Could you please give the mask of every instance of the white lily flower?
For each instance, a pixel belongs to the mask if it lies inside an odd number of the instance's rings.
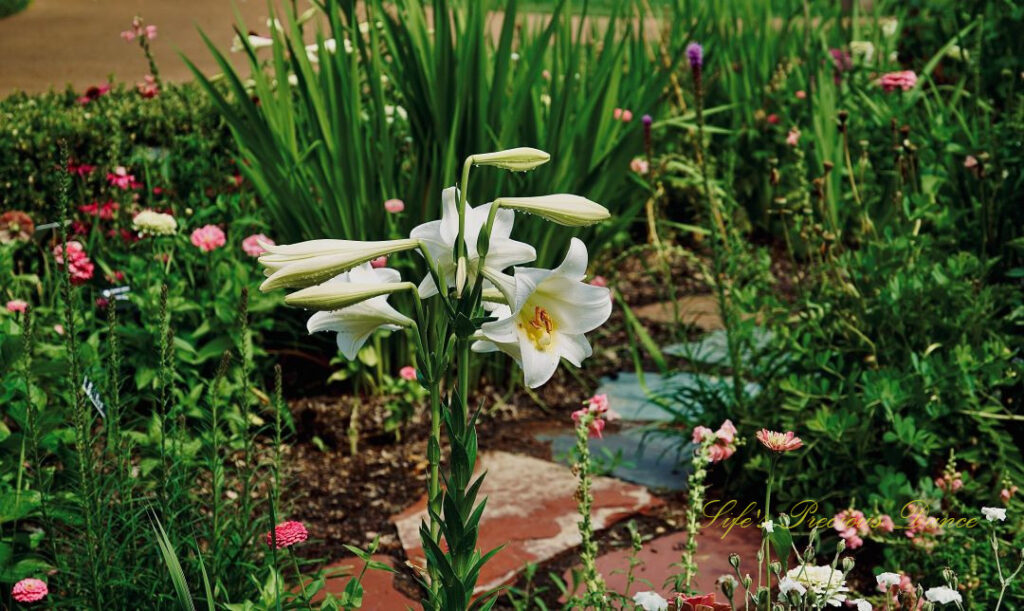
[[[527,244],[510,239],[514,218],[514,212],[500,209],[495,216],[490,236],[490,245],[486,256],[484,269],[480,269],[477,248],[478,237],[487,221],[492,203],[473,208],[467,205],[465,209],[464,238],[467,254],[466,269],[468,286],[473,286],[479,273],[489,280],[502,277],[501,271],[511,266],[529,262],[536,258],[535,248]],[[421,224],[412,230],[410,237],[421,242],[437,265],[437,273],[444,278],[447,287],[455,288],[457,267],[453,254],[459,228],[458,205],[459,193],[455,187],[450,187],[442,193],[442,219]],[[438,290],[432,276],[428,274],[419,285],[419,293],[422,299],[437,294]],[[510,301],[512,294],[506,293]]]
[[[268,277],[259,288],[264,292],[277,288],[303,288],[323,282],[362,263],[390,254],[419,247],[419,242],[414,239],[408,239],[366,242],[345,240],[319,239],[288,245],[260,244],[267,252],[260,257],[259,261]]]
[[[313,314],[308,321],[307,328],[310,334],[321,331],[333,331],[337,333],[337,345],[342,354],[350,360],[355,359],[359,351],[373,332],[380,328],[395,330],[414,324],[412,320],[400,313],[387,303],[388,295],[383,294],[335,311],[324,311]],[[323,286],[339,286],[345,284],[352,284],[360,286],[396,284],[401,283],[399,271],[389,268],[373,268],[368,264],[363,264],[327,282]]]
[[[496,285],[507,294],[513,294],[508,306],[497,306],[492,313],[500,319],[482,324],[480,340],[472,344],[475,352],[502,351],[516,359],[523,368],[526,385],[534,389],[550,379],[562,357],[577,366],[593,352],[585,334],[603,324],[610,316],[612,305],[608,289],[583,283],[588,259],[586,247],[579,239],[573,238],[568,252],[562,264],[553,270],[530,268],[516,268],[514,278],[503,275],[494,279]]]
[[[524,197],[501,197],[497,201],[501,208],[510,209],[540,216],[548,220],[562,225],[575,227],[591,225],[610,218],[610,213],[606,208],[584,197],[570,194],[555,194],[546,196]]]

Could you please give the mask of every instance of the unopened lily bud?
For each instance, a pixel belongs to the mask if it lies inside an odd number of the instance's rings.
[[[846,548],[846,540],[841,538],[837,544],[837,553],[842,553]]]
[[[369,283],[363,284],[355,283],[339,282],[316,285],[285,296],[285,303],[289,305],[324,311],[338,310],[378,296],[416,288],[409,282],[389,283]]]
[[[527,147],[520,147],[502,151],[473,155],[471,159],[474,165],[484,165],[497,167],[513,171],[529,171],[549,161],[550,155],[544,151]]]
[[[459,257],[456,270],[456,296],[461,298],[463,292],[465,288],[467,280],[467,262],[465,257]]]
[[[855,560],[851,557],[848,556],[843,558],[841,563],[843,572],[848,573],[853,569],[855,565]]]
[[[264,241],[259,244],[267,251],[258,259],[268,277],[259,288],[264,292],[278,288],[304,288],[321,283],[362,263],[393,253],[415,248],[420,245],[419,240],[409,239],[364,242],[358,241],[321,239],[289,245],[275,245]]]
[[[743,580],[743,584],[745,589],[749,589],[752,583],[752,579],[750,575],[748,574],[744,576]]]
[[[494,203],[500,207],[540,216],[545,219],[562,225],[574,227],[591,225],[610,218],[610,213],[605,207],[584,197],[570,194],[556,194],[543,196],[498,198]]]

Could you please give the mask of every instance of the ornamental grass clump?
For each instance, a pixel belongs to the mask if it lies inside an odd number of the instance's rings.
[[[340,352],[352,359],[376,329],[406,330],[417,347],[416,376],[430,394],[431,431],[428,443],[428,517],[419,529],[427,562],[424,605],[428,609],[464,609],[490,606],[494,597],[487,595],[471,601],[480,569],[497,550],[483,554],[476,548],[478,527],[486,502],[477,499],[484,476],[473,477],[478,448],[475,426],[477,412],[470,410],[469,390],[472,353],[502,351],[520,363],[527,386],[537,387],[550,380],[562,358],[577,366],[593,352],[585,335],[607,321],[612,305],[608,289],[584,283],[589,257],[583,241],[573,238],[563,263],[554,269],[518,267],[535,259],[535,246],[511,239],[516,210],[573,228],[593,224],[611,216],[602,206],[579,196],[565,194],[526,198],[500,198],[474,207],[467,200],[470,170],[480,165],[525,172],[549,161],[549,154],[535,149],[518,148],[466,158],[460,184],[442,191],[441,218],[414,227],[409,238],[380,241],[316,240],[290,245],[260,244],[267,252],[259,258],[268,277],[260,289],[301,289],[286,297],[286,303],[316,311],[308,322],[309,331],[335,331]],[[427,271],[417,282],[404,281],[397,269],[369,263],[407,251],[416,251]],[[387,302],[395,292],[409,295],[413,311],[402,313]],[[451,447],[441,488],[441,426],[445,427]]]

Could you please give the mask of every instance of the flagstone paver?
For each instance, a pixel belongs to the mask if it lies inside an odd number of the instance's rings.
[[[685,324],[690,324],[706,331],[724,329],[718,306],[717,300],[712,294],[699,294],[682,297],[677,300],[679,320]],[[632,313],[645,322],[670,323],[675,321],[677,313],[671,301],[648,304],[634,308]]]
[[[531,457],[503,452],[488,452],[481,454],[477,472],[488,472],[480,494],[488,498],[487,507],[480,525],[479,548],[485,552],[499,546],[505,546],[481,571],[477,588],[478,592],[511,582],[527,563],[541,562],[579,545],[581,541],[577,528],[578,517],[574,497],[577,481],[569,469],[564,466]],[[642,487],[606,477],[599,477],[594,480],[593,524],[596,530],[604,529],[618,521],[660,505],[662,501]],[[426,516],[426,496],[393,519],[407,556],[413,564],[423,564],[423,557],[418,530],[421,522]]]
[[[415,609],[419,608],[419,603],[396,589],[394,583],[394,574],[378,570],[368,570],[361,581],[364,591],[362,611],[399,611],[410,608]],[[353,573],[357,574],[362,568],[363,563],[359,558],[351,557],[336,562],[325,569],[328,573],[335,569],[345,569],[345,576],[328,578],[322,591],[312,600],[317,603],[324,598],[327,592],[339,597],[352,577]],[[385,555],[375,555],[371,558],[394,568],[396,563],[392,557]]]
[[[672,587],[662,587],[666,580],[680,571],[670,565],[679,562],[688,537],[685,532],[675,532],[646,542],[638,558],[644,563],[633,571],[636,580],[627,593],[625,571],[629,565],[630,549],[622,549],[604,554],[597,559],[597,568],[604,578],[610,590],[624,593],[631,597],[637,592],[655,590],[667,598],[672,595]],[[703,528],[698,536],[696,590],[701,593],[717,592],[720,601],[723,597],[714,582],[721,576],[727,574],[735,577],[735,573],[728,561],[729,554],[738,553],[741,558],[741,570],[756,577],[756,556],[761,541],[759,529],[735,527],[727,533],[720,526]],[[572,583],[570,570],[564,576],[568,583]]]

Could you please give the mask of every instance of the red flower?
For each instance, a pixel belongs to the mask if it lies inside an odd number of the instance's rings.
[[[288,521],[280,523],[276,526],[273,532],[266,533],[266,544],[273,547],[276,539],[276,548],[279,549],[285,548],[304,541],[308,538],[308,532],[305,526],[301,522],[293,521]]]

